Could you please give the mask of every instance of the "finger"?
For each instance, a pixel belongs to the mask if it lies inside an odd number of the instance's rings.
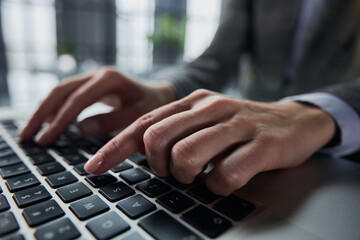
[[[82,84],[90,79],[92,75],[88,75],[67,80],[58,86],[53,89],[48,96],[44,99],[40,105],[30,118],[25,126],[19,134],[19,137],[23,140],[27,141],[34,137],[34,136],[39,130],[44,121],[48,118],[47,117],[55,114],[64,102],[66,98]]]
[[[171,151],[170,171],[172,174],[178,181],[189,184],[194,180],[196,176],[204,170],[209,162],[216,158],[221,154],[227,151],[237,145],[243,144],[248,141],[252,136],[251,127],[244,124],[246,123],[235,123],[235,121],[228,122],[226,121],[201,130],[181,140],[174,145]],[[237,126],[241,124],[241,127]]]
[[[139,106],[138,104],[134,104],[123,109],[114,111],[108,113],[96,115],[83,120],[80,124],[80,129],[84,135],[93,136],[100,136],[115,130],[122,129],[128,126],[144,113],[145,110],[143,106]]]
[[[215,166],[205,178],[205,182],[207,186],[210,190],[216,194],[221,195],[228,195],[245,185],[253,176],[262,171],[265,161],[268,160],[269,156],[267,156],[266,151],[262,151],[262,148],[255,143],[254,142],[250,142],[239,147],[235,150],[232,153],[216,163]]]
[[[147,128],[159,121],[174,114],[190,109],[190,103],[185,101],[180,100],[161,107],[150,112],[144,115],[139,118],[105,145],[98,152],[93,158],[89,160],[85,166],[85,170],[90,173],[97,174],[107,171],[120,163],[127,157],[135,153],[135,152],[144,151],[143,136]]]
[[[65,132],[67,128],[76,118],[81,111],[92,104],[96,102],[103,96],[113,92],[117,85],[117,81],[112,81],[112,78],[118,77],[113,74],[113,72],[105,71],[101,71],[100,73],[94,75],[92,79],[81,86],[68,97],[57,113],[54,120],[38,139],[38,143],[41,145],[47,145],[57,139],[61,134]]]
[[[191,165],[192,159],[185,159],[192,154],[193,154],[191,144],[193,144],[192,137],[187,141],[181,141],[181,140],[196,132],[213,125],[229,117],[229,113],[219,108],[215,109],[207,106],[196,109],[193,109],[176,114],[162,120],[148,128],[144,134],[144,140],[145,150],[149,164],[157,175],[164,177],[168,175],[169,171],[169,165],[170,155],[177,165],[178,164],[186,166]],[[183,152],[189,150],[190,152]],[[207,139],[207,142],[211,139]]]

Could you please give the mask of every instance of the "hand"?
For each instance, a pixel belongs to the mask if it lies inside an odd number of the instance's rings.
[[[198,174],[202,173],[205,167],[210,163],[214,163],[214,167],[205,177],[206,186],[216,194],[227,195],[246,184],[255,174],[268,170],[293,167],[299,165],[331,139],[335,131],[335,124],[332,118],[322,110],[312,106],[295,102],[282,102],[264,103],[235,99],[205,90],[198,90],[187,97],[154,110],[142,116],[103,147],[87,164],[84,168],[90,173],[101,173],[117,165],[128,156],[138,151],[146,154],[149,164],[158,175],[165,177],[170,173],[179,181],[185,183],[191,183]]]
[[[94,73],[84,76],[71,78],[65,81],[51,91],[51,92],[40,105],[19,135],[20,138],[26,141],[34,137],[44,122],[50,122],[49,126],[39,137],[37,141],[41,145],[46,145],[50,144],[60,136],[76,118],[81,111],[99,100],[115,108],[109,113],[103,114],[91,117],[80,123],[80,127],[83,132],[88,135],[100,135],[111,131],[117,129],[126,127],[140,116],[149,111],[176,99],[175,93],[169,84],[159,84],[155,87],[151,87],[137,82],[110,68],[102,68]]]

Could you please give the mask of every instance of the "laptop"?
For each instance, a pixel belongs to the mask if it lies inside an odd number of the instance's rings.
[[[102,175],[88,175],[83,169],[84,163],[110,138],[86,138],[80,134],[75,124],[70,127],[68,132],[50,147],[42,148],[32,142],[22,143],[17,137],[17,131],[25,123],[24,114],[10,109],[0,109],[0,238],[5,240],[36,239],[46,240],[59,239],[178,239],[186,240],[207,239],[351,239],[360,240],[360,164],[346,159],[332,159],[326,156],[316,155],[299,167],[285,170],[277,170],[259,174],[252,179],[247,185],[227,197],[214,195],[205,186],[200,177],[191,184],[184,185],[171,178],[160,178],[154,175],[146,161],[146,156],[138,154],[130,156],[122,164]]]

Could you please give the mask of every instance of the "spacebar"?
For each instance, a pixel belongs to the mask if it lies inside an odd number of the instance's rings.
[[[166,213],[164,211],[160,210],[145,218],[139,221],[139,226],[141,227],[153,237],[158,240],[166,240],[170,239],[174,240],[179,239],[179,240],[186,239],[190,239],[194,240],[203,239],[199,237],[199,236],[192,232]]]

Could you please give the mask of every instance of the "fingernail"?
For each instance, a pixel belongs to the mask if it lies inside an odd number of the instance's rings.
[[[96,153],[92,158],[88,160],[84,167],[85,171],[89,173],[95,173],[103,164],[103,154],[101,153]]]
[[[88,119],[90,120],[85,120],[81,125],[81,129],[84,134],[88,135],[92,135],[97,134],[100,130],[100,126],[98,121],[94,119]]]

